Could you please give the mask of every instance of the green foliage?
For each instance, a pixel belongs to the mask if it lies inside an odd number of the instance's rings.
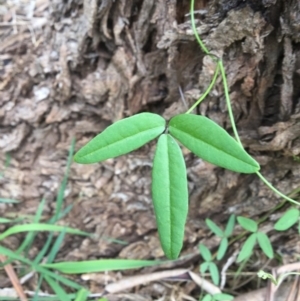
[[[31,224],[14,225],[0,235],[0,240],[12,235],[24,232],[28,233],[18,249],[15,251],[10,250],[0,245],[0,253],[8,258],[5,264],[17,261],[27,272],[32,271],[36,272],[38,282],[35,294],[32,299],[34,301],[44,300],[38,293],[43,282],[46,282],[56,295],[55,300],[66,301],[70,300],[81,301],[85,301],[90,293],[79,284],[60,274],[59,271],[67,273],[84,273],[139,268],[149,266],[158,265],[162,261],[140,260],[115,260],[109,259],[89,261],[73,262],[65,262],[53,263],[59,251],[66,234],[80,235],[89,236],[90,234],[73,228],[55,225],[56,222],[71,210],[70,206],[63,208],[64,193],[66,188],[68,175],[73,155],[74,141],[70,149],[66,172],[63,180],[57,195],[55,213],[50,219],[40,223],[45,203],[45,198],[41,201]],[[37,234],[42,231],[46,231],[50,232],[46,241],[36,257],[32,259],[28,259],[28,253],[32,246]],[[77,291],[75,293],[67,293],[66,288]],[[8,300],[8,296],[3,299],[0,296],[0,300]],[[58,233],[55,240],[54,232]],[[50,298],[45,296],[45,301]],[[57,271],[50,271],[52,269]]]
[[[80,289],[82,290],[79,290],[76,296],[76,297],[75,301],[83,301],[87,300],[89,293],[90,292],[85,289]]]
[[[232,300],[235,298],[231,295],[223,293],[220,293],[218,294],[213,295],[214,300],[219,301],[225,301]]]
[[[245,173],[256,173],[259,169],[259,164],[250,156],[244,150],[226,131],[214,122],[206,117],[190,114],[182,114],[175,116],[170,120],[169,127],[169,132],[186,147],[199,157],[211,163],[224,168],[238,172]]]
[[[174,139],[168,134],[162,134],[159,138],[154,158],[152,176],[152,192],[153,202],[161,244],[166,256],[171,259],[176,259],[178,256],[182,247],[184,232],[184,228],[188,211],[188,190],[187,183],[185,162],[180,148]]]
[[[150,113],[141,113],[114,123],[93,139],[77,152],[74,157],[75,162],[86,164],[98,162],[127,153],[141,146],[160,135],[154,158],[152,177],[152,191],[154,208],[161,245],[167,257],[171,259],[177,258],[182,247],[185,225],[188,209],[188,195],[186,169],[181,150],[172,136],[197,155],[211,163],[235,171],[246,173],[253,173],[259,170],[259,164],[243,150],[237,142],[223,129],[212,121],[205,117],[185,114],[178,115],[172,118],[167,128],[165,120],[158,115]],[[213,232],[224,239],[218,256],[219,260],[226,251],[228,243],[226,236],[218,226],[210,222]],[[163,134],[167,130],[171,134]]]
[[[278,231],[286,231],[296,223],[299,221],[299,214],[300,214],[299,210],[295,208],[291,208],[290,210],[286,211],[280,219],[275,223],[274,228],[275,229]]]
[[[220,276],[218,268],[216,264],[217,263],[211,262],[210,261],[209,267],[209,271],[214,284],[217,285],[219,285],[220,280]]]
[[[173,259],[177,258],[182,247],[188,208],[188,194],[186,168],[181,150],[174,138],[202,159],[218,166],[242,173],[256,173],[269,188],[289,202],[300,204],[280,192],[259,173],[260,166],[243,148],[236,127],[231,106],[225,70],[222,61],[210,53],[198,35],[194,18],[194,0],[191,0],[191,20],[195,37],[205,54],[211,57],[216,64],[214,75],[209,87],[199,99],[187,112],[173,117],[167,125],[165,120],[159,115],[150,113],[142,113],[121,120],[111,125],[94,138],[76,153],[74,159],[77,163],[86,164],[99,162],[126,154],[142,146],[152,140],[158,137],[158,142],[154,158],[152,176],[152,190],[154,209],[162,247],[167,257]],[[71,210],[72,206],[62,209],[63,200],[74,146],[74,141],[70,150],[66,172],[56,200],[55,214],[51,219],[43,223],[40,222],[45,202],[43,199],[34,218],[33,223],[13,226],[0,235],[0,240],[10,235],[22,232],[29,232],[19,248],[14,252],[0,245],[0,253],[8,257],[8,262],[16,260],[36,271],[39,275],[38,289],[45,280],[60,300],[86,300],[89,293],[80,285],[58,273],[53,273],[50,268],[62,273],[72,274],[127,269],[157,265],[161,261],[133,260],[114,260],[108,259],[91,261],[54,263],[55,259],[66,234],[87,235],[87,233],[71,228],[55,225],[56,222]],[[235,139],[230,136],[224,129],[206,117],[189,114],[210,92],[217,80],[219,73],[221,74],[228,111]],[[259,224],[249,218],[237,217],[238,222],[243,228],[251,233],[245,242],[239,254],[237,261],[242,261],[250,257],[256,242],[269,259],[274,256],[272,246],[267,235],[257,229]],[[206,219],[206,224],[213,233],[221,239],[216,257],[219,261],[226,253],[235,223],[235,218],[233,214],[229,219],[224,231],[210,219]],[[199,249],[204,261],[200,266],[201,273],[209,272],[214,283],[218,285],[220,280],[218,268],[210,251],[205,245],[200,244]],[[286,212],[277,222],[274,227],[277,231],[285,231],[298,222],[300,213],[298,209],[293,208]],[[48,238],[39,254],[32,260],[27,259],[26,255],[39,231],[50,231]],[[206,295],[201,301],[212,301],[233,300],[232,296],[221,293],[214,295]],[[7,153],[4,171],[0,172],[0,179],[10,162],[10,155]],[[15,200],[0,198],[0,203],[18,203]],[[77,290],[77,294],[67,294],[64,287]],[[268,274],[262,272],[259,276],[277,281]],[[8,223],[13,221],[1,217],[0,223]],[[47,261],[41,265],[41,262],[47,253]],[[54,242],[54,231],[59,233]],[[32,300],[38,300],[37,294]]]
[[[204,296],[200,301],[212,301],[213,300],[211,295],[208,294]]]
[[[211,295],[209,294],[205,295],[200,301],[229,301],[234,299],[235,298],[231,295],[222,293],[218,293],[218,294]]]
[[[268,279],[270,279],[275,285],[279,285],[287,276],[294,275],[299,276],[300,274],[299,272],[287,272],[282,274],[277,278],[275,278],[272,274],[264,272],[263,270],[260,270],[257,274],[258,277],[265,280]]]
[[[93,139],[77,152],[74,157],[75,162],[86,164],[98,162],[127,153],[141,146],[160,135],[154,158],[152,176],[152,192],[154,208],[161,245],[167,257],[171,259],[177,258],[182,247],[185,225],[188,209],[188,194],[186,168],[182,153],[173,136],[184,145],[203,159],[222,167],[245,173],[253,173],[259,170],[259,164],[244,151],[240,146],[226,131],[206,117],[186,114],[178,115],[172,118],[167,129],[165,120],[158,115],[150,113],[141,113],[114,123]],[[219,227],[210,221],[213,232],[224,239],[217,258],[221,258],[225,253],[228,245],[227,237]],[[170,134],[163,134],[168,130]]]
[[[209,229],[217,236],[221,238],[221,241],[218,249],[217,256],[217,260],[221,260],[224,256],[227,250],[228,246],[228,238],[232,233],[234,228],[235,222],[235,216],[231,215],[228,221],[226,226],[225,231],[224,231],[211,220],[207,218],[205,221]]]
[[[221,228],[214,223],[213,221],[208,218],[205,221],[209,229],[217,236],[222,238],[224,235],[224,234]]]
[[[258,228],[258,226],[256,222],[251,219],[239,216],[238,218],[237,216],[238,223],[246,230],[252,232],[256,232]]]
[[[221,260],[224,256],[227,250],[228,246],[228,241],[227,237],[223,237],[220,243],[217,254],[217,260]]]
[[[241,217],[237,217],[238,223],[246,230],[253,233],[246,239],[246,240],[238,256],[237,261],[238,262],[240,262],[246,259],[251,256],[254,247],[257,241],[264,254],[269,258],[273,258],[274,254],[272,246],[270,241],[268,237],[265,233],[258,231],[258,226],[256,222],[248,218]]]
[[[227,223],[224,234],[225,234],[226,237],[230,237],[228,236],[232,235],[233,230],[235,225],[235,215],[231,215]]]
[[[244,244],[238,256],[237,261],[238,262],[240,262],[246,259],[251,256],[254,247],[256,243],[256,233],[252,233],[247,239]]]
[[[216,263],[212,261],[213,259],[210,251],[204,244],[200,244],[199,246],[199,250],[202,257],[203,257],[204,261],[200,266],[200,270],[201,274],[203,274],[208,270],[215,285],[219,285],[220,278],[219,273],[218,267],[217,267]]]
[[[157,265],[163,262],[156,260],[138,260],[116,259],[103,259],[99,260],[94,260],[84,261],[70,262],[48,263],[40,265],[45,268],[53,269],[65,274],[78,274],[109,271],[134,269],[151,266]]]
[[[258,232],[257,235],[257,240],[260,247],[264,253],[268,258],[273,258],[274,256],[273,249],[270,241],[268,237],[265,233],[261,232]]]
[[[0,203],[8,203],[12,204],[15,203],[19,203],[19,201],[13,199],[1,198],[0,199]]]
[[[141,113],[125,119],[118,121],[105,129],[102,133],[98,135],[77,152],[74,157],[75,162],[83,164],[96,163],[128,153],[142,146],[162,134],[165,128],[165,121],[160,115],[149,113]]]
[[[212,256],[210,251],[204,244],[200,244],[199,247],[199,251],[204,260],[208,262],[212,260]]]
[[[17,233],[33,231],[41,231],[39,232],[46,231],[65,231],[68,233],[86,236],[90,236],[90,234],[79,230],[68,227],[56,225],[47,224],[39,223],[32,223],[30,224],[18,225],[10,227],[10,228],[0,235],[0,240],[2,240],[7,237]]]

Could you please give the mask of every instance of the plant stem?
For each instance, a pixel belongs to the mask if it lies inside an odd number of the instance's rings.
[[[228,87],[226,75],[224,67],[222,60],[219,60],[220,69],[222,77],[224,90],[225,97],[227,105],[228,111],[229,116],[233,131],[236,139],[242,148],[244,148],[240,140],[240,138],[238,134],[235,122],[230,101],[230,99]]]
[[[193,31],[195,37],[201,48],[205,54],[210,56],[217,64],[214,76],[208,88],[205,92],[200,98],[186,113],[190,113],[207,95],[211,90],[215,84],[218,73],[220,68],[223,83],[224,91],[228,112],[234,135],[237,141],[243,149],[243,147],[235,123],[231,105],[227,80],[226,74],[222,60],[218,58],[211,54],[202,41],[198,34],[197,29],[195,24],[194,9],[194,0],[191,0],[191,5],[190,9],[191,15],[191,24]],[[274,187],[271,183],[267,181],[267,179],[263,177],[263,175],[258,172],[256,172],[260,179],[274,192],[286,200],[296,205],[300,205],[298,202],[290,198],[282,193]]]
[[[278,190],[264,177],[263,176],[260,172],[256,172],[256,173],[258,176],[265,184],[267,186],[274,192],[283,198],[290,202],[299,206],[300,204],[300,203],[290,198],[282,193]]]
[[[187,114],[191,113],[194,109],[196,107],[202,102],[212,89],[215,84],[217,77],[219,73],[219,64],[217,64],[214,74],[213,78],[209,86],[204,93],[197,101],[186,113]]]
[[[195,24],[194,11],[194,0],[191,0],[191,5],[190,9],[191,13],[191,24],[194,34],[195,37],[197,41],[202,49],[204,53],[210,56],[211,56],[210,52],[209,51],[204,44],[199,36],[197,32],[197,29]]]

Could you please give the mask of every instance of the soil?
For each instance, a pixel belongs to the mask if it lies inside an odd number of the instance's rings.
[[[74,137],[76,141],[76,150],[112,123],[124,117],[146,111],[158,113],[167,118],[187,110],[207,88],[213,75],[215,63],[202,53],[192,33],[189,17],[189,0],[146,0],[142,1],[128,0],[74,0],[0,1],[0,168],[4,171],[0,180],[0,197],[19,200],[19,205],[0,204],[1,217],[34,215],[42,198],[46,200],[42,218],[47,219],[54,213],[56,196],[65,171],[69,149]],[[196,23],[198,32],[209,49],[224,61],[234,115],[242,142],[246,149],[261,165],[261,172],[280,191],[287,194],[298,188],[300,180],[299,156],[300,152],[300,87],[297,83],[300,79],[300,3],[296,0],[231,1],[197,0],[196,5]],[[144,259],[163,258],[157,234],[150,193],[152,159],[155,145],[151,143],[128,155],[93,165],[72,164],[65,196],[64,206],[73,205],[72,210],[59,223],[95,234],[95,239],[67,236],[56,260],[81,260],[107,258],[125,258]],[[198,267],[200,262],[197,247],[200,241],[213,249],[220,242],[208,231],[204,218],[209,218],[223,226],[231,214],[258,219],[282,201],[260,181],[256,175],[242,175],[218,168],[205,162],[184,150],[188,171],[190,207],[182,255],[193,254],[188,260],[180,261],[175,267]],[[232,133],[221,78],[206,99],[195,112],[207,116]],[[270,237],[276,251],[292,242],[292,252],[286,252],[288,261],[295,261],[295,250],[300,249],[296,229],[280,234],[272,230],[272,225],[281,213],[275,211],[262,226]],[[161,283],[138,288],[135,296],[157,298],[161,295],[198,292],[192,285],[168,286]],[[109,273],[108,280],[100,276],[91,278],[85,283],[94,293],[102,291],[105,281],[113,282],[125,273]],[[23,235],[5,240],[5,244],[14,250],[20,244]],[[33,258],[44,242],[41,234],[39,243],[30,253]],[[235,245],[230,250],[231,256],[240,245]],[[111,238],[121,240],[127,244],[115,243]],[[267,260],[259,253],[263,265]]]

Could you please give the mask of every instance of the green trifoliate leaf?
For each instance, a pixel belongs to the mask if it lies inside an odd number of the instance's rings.
[[[130,152],[142,146],[160,135],[165,130],[165,121],[160,115],[149,113],[142,113],[118,121],[108,127],[84,146],[75,154],[74,159],[77,163],[88,164],[103,161],[107,159],[116,157]]]
[[[175,140],[168,134],[162,134],[158,140],[158,142],[154,158],[152,176],[152,192],[154,208],[159,235],[162,247],[167,257],[171,259],[177,258],[182,247],[184,235],[185,224],[188,211],[188,194],[186,170],[184,159],[179,146]]]
[[[238,218],[237,216],[238,223],[246,230],[252,232],[256,232],[258,229],[257,223],[254,220],[247,218],[239,216]]]
[[[207,261],[203,262],[200,266],[200,273],[203,274],[206,272],[209,267],[210,263],[211,262],[205,262]]]
[[[201,255],[205,261],[210,261],[212,260],[212,256],[210,251],[205,245],[200,243],[199,246],[199,250]]]
[[[240,262],[244,260],[249,257],[252,253],[256,242],[257,237],[256,233],[252,233],[247,239],[244,244],[238,256],[237,261],[238,262]]]
[[[218,249],[217,256],[217,260],[221,260],[224,256],[227,250],[228,246],[228,240],[225,236],[221,241]]]
[[[234,171],[244,173],[256,173],[260,168],[259,164],[239,145],[237,141],[233,138],[222,128],[214,122],[206,117],[190,114],[182,114],[174,117],[170,120],[169,126],[169,130],[172,136],[179,140],[185,147],[204,160],[221,167]]]
[[[205,221],[208,227],[215,235],[219,237],[223,237],[224,235],[224,234],[221,228],[214,223],[213,221],[208,218]]]
[[[291,227],[298,221],[299,217],[299,210],[295,208],[292,208],[284,213],[282,217],[275,223],[274,228],[275,230],[280,231],[284,231],[290,228]]]
[[[273,250],[272,245],[268,237],[265,233],[261,232],[258,232],[257,235],[257,240],[259,245],[263,251],[266,256],[271,259],[272,258],[274,257],[274,253]]]
[[[229,219],[226,226],[225,231],[225,233],[224,231],[226,237],[229,237],[232,233],[234,228],[235,222],[235,215],[232,214]]]
[[[213,299],[214,298],[210,295],[208,294],[204,296],[200,301],[212,301]]]
[[[209,265],[209,271],[214,284],[217,286],[219,285],[219,282],[220,278],[218,269],[217,265],[213,262],[210,262]]]

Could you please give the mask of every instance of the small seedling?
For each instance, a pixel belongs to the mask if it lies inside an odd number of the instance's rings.
[[[299,272],[289,272],[281,274],[278,278],[275,278],[272,274],[264,272],[263,270],[260,270],[257,274],[258,277],[265,280],[268,279],[270,279],[273,284],[278,285],[287,277],[291,275],[294,275],[299,276],[300,274]]]
[[[237,261],[238,262],[240,262],[250,257],[253,252],[253,249],[257,241],[264,254],[269,258],[273,258],[274,254],[272,246],[270,241],[267,235],[263,232],[258,231],[258,225],[254,220],[247,218],[239,216],[237,219],[242,228],[252,233],[246,240],[238,256]]]
[[[208,270],[215,285],[219,285],[219,280],[220,280],[218,267],[217,266],[215,262],[213,262],[213,260],[212,255],[210,251],[204,244],[200,244],[199,246],[199,250],[201,255],[204,260],[204,261],[200,266],[200,270],[201,274],[203,274]]]
[[[272,282],[273,283],[276,285],[278,284],[278,282],[274,276],[272,274],[264,272],[263,270],[260,270],[257,274],[258,277],[264,280],[270,279]]]
[[[206,219],[206,223],[208,227],[216,236],[221,238],[221,241],[218,249],[217,256],[217,260],[221,260],[224,256],[227,250],[228,246],[228,237],[231,236],[234,228],[235,222],[235,216],[233,215],[232,214],[228,220],[226,227],[224,231],[211,220],[210,219]]]

